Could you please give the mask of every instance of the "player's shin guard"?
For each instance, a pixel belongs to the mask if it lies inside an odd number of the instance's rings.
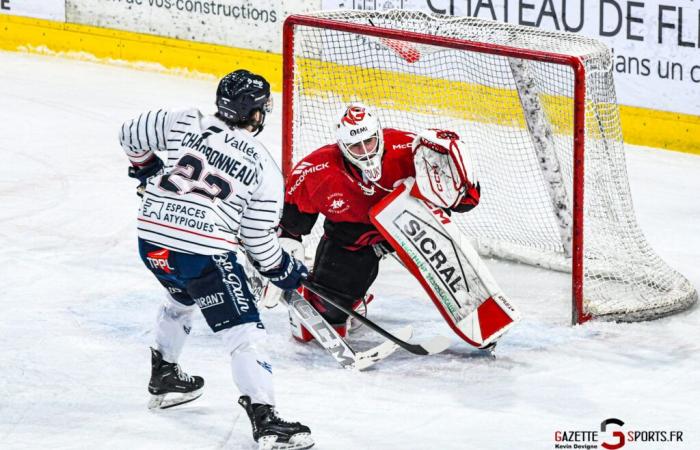
[[[274,404],[274,394],[272,374],[272,368],[270,360],[262,346],[267,339],[266,332],[261,323],[246,323],[223,330],[218,333],[224,341],[226,348],[230,353],[233,380],[242,394],[250,397],[254,403],[269,404]]]
[[[190,332],[192,319],[192,314],[196,306],[187,306],[180,303],[173,299],[171,295],[167,293],[166,300],[159,310],[155,328],[155,347],[162,355],[164,360],[174,363],[177,363],[186,339]]]

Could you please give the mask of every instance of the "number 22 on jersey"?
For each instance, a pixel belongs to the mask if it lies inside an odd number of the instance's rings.
[[[160,181],[159,187],[167,191],[173,192],[179,195],[184,195],[191,193],[203,196],[213,201],[216,197],[222,200],[226,200],[232,192],[231,185],[223,178],[213,173],[204,171],[204,161],[194,155],[186,154],[180,158],[171,172],[163,176]]]

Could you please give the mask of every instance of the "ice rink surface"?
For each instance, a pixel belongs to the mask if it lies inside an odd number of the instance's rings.
[[[228,357],[199,314],[180,362],[187,373],[205,376],[205,396],[187,406],[155,413],[146,410],[151,326],[164,292],[137,258],[135,222],[138,201],[117,136],[121,123],[144,110],[165,107],[198,106],[205,114],[214,110],[215,78],[195,78],[51,57],[0,52],[0,151],[3,174],[0,189],[0,449],[218,449],[254,449],[249,422],[236,402],[238,394],[231,380]],[[700,449],[700,313],[697,309],[661,320],[634,324],[591,323],[571,328],[569,276],[489,259],[494,276],[524,313],[524,320],[500,342],[495,359],[481,355],[454,336],[417,284],[394,261],[384,261],[373,291],[378,299],[370,306],[370,317],[391,329],[414,323],[418,338],[440,333],[454,337],[453,346],[443,354],[423,358],[400,351],[365,373],[344,371],[316,345],[300,345],[291,339],[283,306],[263,313],[270,337],[279,411],[283,417],[309,424],[320,450],[377,449],[554,449],[556,430],[599,430],[601,421],[613,417],[624,420],[623,430],[682,430],[683,443],[628,443],[625,449]],[[700,156],[630,146],[626,153],[636,213],[651,245],[667,262],[700,288]],[[280,97],[261,137],[273,154],[280,152]],[[380,337],[363,328],[350,341],[361,350],[382,341]]]

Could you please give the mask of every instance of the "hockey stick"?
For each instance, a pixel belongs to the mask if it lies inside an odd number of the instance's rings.
[[[302,285],[344,313],[349,315],[392,342],[410,352],[417,355],[431,355],[442,352],[450,346],[450,339],[443,336],[435,336],[425,343],[419,344],[412,344],[405,341],[390,333],[381,327],[365,317],[351,309],[342,306],[338,300],[340,298],[347,298],[344,294],[325,287],[308,280],[303,280]]]
[[[355,352],[350,346],[326,320],[296,291],[287,291],[283,295],[281,300],[309,332],[313,335],[316,340],[343,368],[363,370],[391,355],[399,347],[393,342],[388,340],[368,350],[361,352]],[[395,332],[406,340],[412,336],[412,328],[410,325]]]

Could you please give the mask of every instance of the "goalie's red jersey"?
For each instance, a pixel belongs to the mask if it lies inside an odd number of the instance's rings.
[[[416,134],[394,129],[383,129],[384,152],[381,178],[375,183],[363,180],[360,170],[344,158],[337,144],[329,144],[314,151],[301,160],[295,167],[286,181],[285,203],[295,205],[300,212],[308,214],[322,213],[328,221],[370,224],[369,209],[392,191],[397,183],[406,178],[415,176],[411,144]]]

